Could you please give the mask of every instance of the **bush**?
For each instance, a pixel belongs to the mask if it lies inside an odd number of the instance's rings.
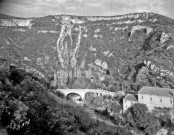
[[[18,100],[4,100],[1,102],[0,113],[0,122],[1,120],[2,127],[6,127],[6,128],[9,133],[14,135],[21,134],[20,132],[22,131],[24,133],[28,131],[28,125],[30,124],[30,120],[27,117],[27,112],[29,108],[22,102]]]
[[[25,71],[20,69],[13,69],[10,74],[9,79],[13,81],[13,83],[18,84],[23,80],[24,80],[24,79],[26,75]]]

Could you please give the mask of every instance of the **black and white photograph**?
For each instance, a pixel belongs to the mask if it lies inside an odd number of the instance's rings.
[[[0,0],[0,135],[174,135],[174,0]]]

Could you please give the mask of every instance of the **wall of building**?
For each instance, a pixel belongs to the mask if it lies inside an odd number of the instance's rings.
[[[161,108],[165,107],[169,108],[173,108],[173,98],[171,97],[167,97],[152,95],[142,94],[138,93],[138,99],[139,103],[141,103],[146,104],[149,109],[150,110],[151,110],[155,107],[163,107]]]

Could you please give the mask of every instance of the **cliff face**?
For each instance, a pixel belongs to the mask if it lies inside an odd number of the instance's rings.
[[[0,22],[0,26],[5,27],[10,27],[14,26],[23,27],[31,27],[31,23],[32,19],[1,19]]]
[[[91,17],[69,16],[49,16],[41,18],[23,19],[16,18],[0,19],[0,37],[1,41],[0,46],[0,56],[30,71],[36,72],[42,76],[54,75],[55,80],[57,80],[59,86],[66,87],[70,81],[83,76],[90,79],[91,78],[96,81],[104,81],[108,80],[111,85],[115,83],[123,86],[127,89],[137,89],[143,85],[157,85],[167,87],[174,87],[173,80],[174,77],[173,72],[173,65],[174,61],[173,56],[174,42],[173,44],[174,34],[174,20],[154,13],[138,13],[134,14],[130,14],[121,16],[105,17]]]

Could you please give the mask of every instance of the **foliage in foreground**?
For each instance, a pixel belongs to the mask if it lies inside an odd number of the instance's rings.
[[[0,126],[6,129],[9,135],[53,135],[80,135],[84,134],[89,135],[105,135],[110,134],[108,135],[126,134],[124,135],[130,134],[126,129],[118,128],[110,126],[100,122],[97,122],[90,118],[88,114],[82,108],[65,104],[59,103],[49,94],[47,84],[46,86],[43,82],[22,70],[17,69],[1,69],[0,72],[1,76],[0,77],[0,121]]]

